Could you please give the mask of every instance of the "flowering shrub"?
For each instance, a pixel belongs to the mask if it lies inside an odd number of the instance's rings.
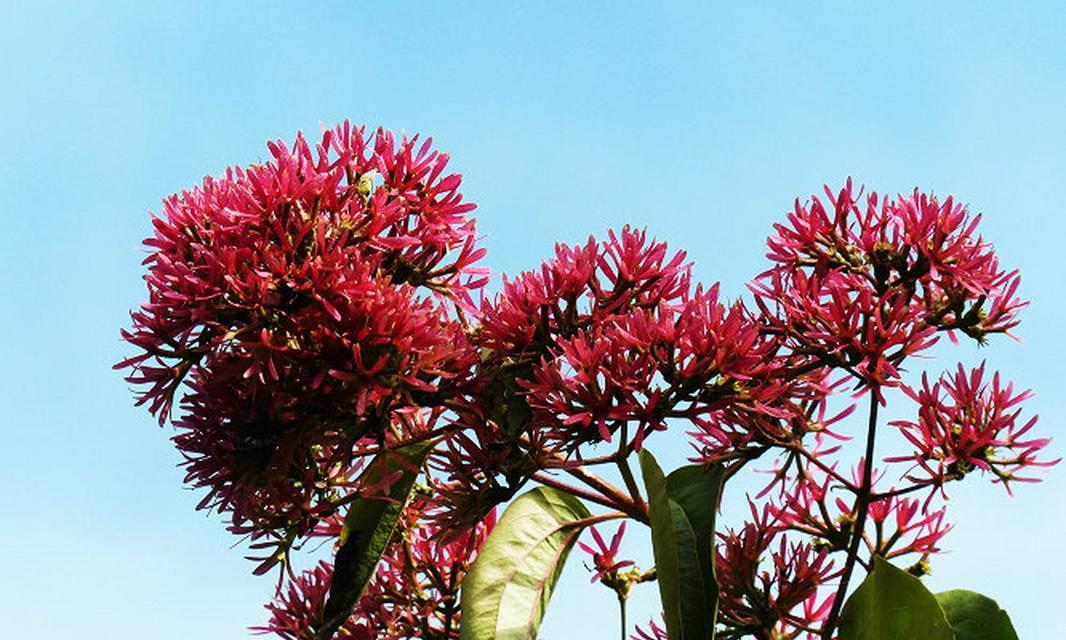
[[[534,638],[561,567],[575,543],[589,556],[592,581],[613,590],[622,608],[623,638],[627,595],[640,583],[657,582],[665,615],[636,630],[633,638],[966,638],[975,625],[1011,639],[1010,622],[991,600],[970,592],[928,593],[919,580],[950,529],[945,509],[951,483],[981,474],[1009,489],[1049,461],[1022,404],[1030,395],[984,369],[962,367],[914,388],[902,377],[941,336],[986,341],[1019,323],[1019,274],[1003,268],[964,205],[919,192],[893,198],[845,186],[796,205],[768,240],[770,267],[751,282],[752,303],[721,300],[718,285],[694,284],[686,255],[629,226],[579,245],[560,245],[540,268],[505,279],[496,295],[481,294],[488,279],[458,175],[446,173],[448,158],[426,142],[344,124],[324,132],[319,142],[269,143],[269,161],[227,173],[167,199],[147,243],[148,297],[123,335],[137,352],[119,365],[160,424],[172,420],[190,486],[205,490],[200,506],[227,514],[231,532],[249,538],[258,574],[277,570],[280,586],[261,632],[292,640],[343,638]],[[718,504],[737,504],[727,481],[752,463],[772,469],[764,490],[746,498],[749,519],[739,528],[715,528]],[[628,519],[649,527],[656,566],[642,569],[621,554]],[[664,475],[651,453],[668,431],[692,443],[691,464]],[[295,553],[310,540],[327,540],[334,557],[300,573],[291,565]],[[881,423],[877,414],[890,398],[914,403],[913,419]],[[911,452],[879,460],[875,443],[894,432]],[[866,453],[848,461],[843,441],[858,437]],[[854,429],[851,416],[864,406],[866,429]],[[609,541],[596,525],[620,519]],[[857,566],[868,574],[849,599]]]

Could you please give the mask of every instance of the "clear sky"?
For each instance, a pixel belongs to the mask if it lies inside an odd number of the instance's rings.
[[[434,136],[466,178],[494,271],[510,272],[535,266],[557,240],[575,241],[630,222],[690,252],[700,277],[735,297],[763,264],[763,239],[794,199],[851,176],[882,192],[908,191],[916,186],[956,195],[984,214],[983,230],[1007,264],[1023,269],[1023,294],[1033,300],[1019,332],[1024,344],[1001,340],[980,352],[939,350],[932,371],[981,358],[1037,393],[1041,432],[1059,437],[1065,417],[1064,196],[1066,192],[1066,5],[1059,3],[744,3],[496,3],[54,2],[0,2],[0,219],[0,509],[0,633],[2,637],[231,640],[261,621],[273,581],[255,577],[219,518],[193,511],[199,496],[182,488],[177,452],[146,412],[133,408],[128,387],[109,366],[127,353],[117,332],[144,295],[139,246],[163,197],[229,165],[264,158],[266,140],[346,119]],[[1066,559],[1066,466],[1012,498],[978,477],[956,492],[947,554],[934,560],[933,589],[969,587],[998,598],[1026,640],[1061,637]],[[604,589],[582,599],[587,576],[576,566],[565,577],[542,632],[545,638],[615,638],[612,596]],[[652,615],[651,599],[638,596],[635,618]]]

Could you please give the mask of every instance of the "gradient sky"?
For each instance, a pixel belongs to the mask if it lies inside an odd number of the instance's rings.
[[[557,240],[574,241],[628,223],[644,226],[694,258],[699,277],[734,297],[762,266],[764,237],[795,199],[852,176],[878,191],[907,191],[916,186],[957,196],[985,215],[982,227],[1007,264],[1023,269],[1023,294],[1033,300],[1019,331],[1023,344],[1001,339],[984,349],[938,350],[931,371],[982,359],[1038,393],[1039,430],[1057,437],[1066,418],[1063,200],[1066,189],[1066,6],[1061,3],[805,3],[670,3],[514,3],[332,3],[56,2],[0,2],[0,129],[6,152],[0,155],[0,334],[5,337],[0,364],[0,552],[0,633],[3,637],[220,640],[247,637],[246,627],[262,622],[273,581],[256,577],[218,518],[193,511],[199,495],[182,488],[177,453],[146,411],[133,409],[129,389],[110,365],[128,353],[117,332],[144,295],[139,244],[163,197],[227,166],[261,160],[265,141],[345,119],[433,136],[463,174],[496,272],[535,267]],[[1040,485],[1020,486],[1014,499],[978,476],[955,492],[947,554],[933,560],[932,589],[973,588],[999,599],[1026,640],[1062,636],[1066,468],[1059,467]],[[586,590],[587,573],[572,562],[543,627],[544,638],[616,638],[611,593]],[[654,589],[646,588],[633,605],[637,621],[654,613]],[[679,443],[662,456],[679,462],[687,453]]]

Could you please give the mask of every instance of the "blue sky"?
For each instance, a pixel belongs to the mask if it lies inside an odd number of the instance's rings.
[[[1042,432],[1058,437],[1065,417],[1063,204],[1066,187],[1066,7],[1060,3],[804,3],[581,3],[240,3],[0,2],[0,130],[6,151],[0,155],[0,334],[5,337],[0,377],[0,503],[6,516],[0,531],[0,636],[231,640],[262,619],[272,580],[256,577],[218,518],[193,511],[198,495],[182,488],[177,452],[146,412],[132,408],[129,390],[109,365],[127,353],[117,333],[143,295],[140,243],[161,198],[229,165],[252,162],[266,156],[264,141],[345,119],[433,136],[465,178],[494,271],[511,272],[535,266],[557,240],[573,241],[628,223],[645,226],[695,259],[698,275],[734,297],[763,265],[763,239],[794,199],[851,176],[882,192],[908,191],[916,185],[958,197],[985,214],[983,229],[1006,263],[1023,269],[1023,294],[1033,300],[1020,328],[1023,344],[1000,340],[983,351],[938,349],[933,371],[983,359],[1036,392]],[[955,493],[948,553],[934,561],[933,589],[968,587],[993,595],[1013,616],[1023,639],[1060,636],[1066,516],[1066,468],[1056,468],[1038,485],[1020,487],[1015,498],[976,478]],[[615,638],[611,594],[583,595],[587,578],[576,565],[565,577],[542,632],[545,638]],[[637,596],[634,618],[652,615],[652,598]],[[685,456],[682,444],[664,457]]]

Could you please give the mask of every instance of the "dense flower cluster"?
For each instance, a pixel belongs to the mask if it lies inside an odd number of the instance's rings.
[[[833,564],[827,561],[827,550],[815,551],[808,542],[790,543],[784,536],[775,536],[773,531],[762,530],[751,522],[738,532],[728,531],[717,549],[717,566],[719,581],[719,623],[722,628],[717,637],[727,640],[746,637],[770,640],[801,637],[823,620],[828,610],[829,601],[824,596],[819,600],[818,587],[827,582],[833,574]],[[762,558],[769,551],[769,567],[762,566]]]
[[[145,388],[140,398],[164,422],[183,382],[189,390],[182,401],[176,443],[186,457],[187,482],[209,490],[201,505],[231,513],[235,533],[276,538],[282,546],[305,534],[351,490],[354,447],[364,438],[381,440],[401,418],[396,413],[427,404],[424,398],[466,371],[472,362],[465,331],[450,308],[473,308],[470,293],[484,283],[484,272],[473,265],[484,253],[475,244],[474,222],[465,216],[475,206],[461,200],[459,176],[445,173],[448,157],[413,139],[396,140],[389,131],[371,135],[346,123],[326,132],[314,147],[299,135],[291,148],[280,142],[269,143],[269,162],[233,170],[164,201],[164,217],[154,219],[155,235],[147,240],[149,302],[133,314],[133,328],[123,335],[141,351],[118,366],[134,369],[128,380]]]
[[[663,426],[656,409],[663,390],[656,385],[661,363],[655,358],[669,348],[656,329],[669,321],[690,296],[690,269],[682,252],[670,255],[665,244],[649,240],[644,233],[626,228],[601,243],[592,238],[581,247],[556,246],[556,256],[539,271],[527,272],[504,284],[503,293],[483,308],[480,347],[504,367],[518,368],[516,380],[531,411],[528,427],[542,432],[554,448],[569,453],[585,442],[609,441],[623,423],[634,423],[637,438]],[[635,326],[637,336],[626,331]]]
[[[945,519],[946,485],[980,469],[1001,482],[1030,481],[1029,468],[1055,464],[1041,457],[1049,439],[1029,435],[1037,420],[1022,415],[1029,394],[978,367],[908,386],[906,368],[944,334],[983,341],[1019,323],[1019,274],[1003,268],[964,205],[919,192],[891,198],[846,186],[796,206],[768,241],[770,267],[750,283],[753,304],[722,299],[718,285],[694,284],[686,255],[629,226],[577,245],[560,244],[541,268],[504,279],[497,294],[474,300],[488,280],[459,175],[445,173],[448,157],[424,142],[344,124],[324,132],[319,142],[270,143],[267,162],[233,170],[167,199],[147,243],[148,299],[123,335],[138,352],[118,365],[162,424],[173,414],[189,485],[206,490],[200,506],[228,513],[232,529],[264,554],[256,572],[270,570],[311,537],[338,540],[347,505],[393,481],[360,486],[364,459],[416,442],[431,445],[421,492],[411,501],[367,591],[336,637],[389,639],[458,637],[458,586],[494,522],[494,509],[534,481],[614,511],[602,517],[649,521],[648,508],[629,466],[629,456],[681,422],[701,465],[723,465],[728,478],[757,457],[771,461],[766,489],[749,499],[749,521],[718,534],[719,638],[831,638],[852,570],[873,556],[908,557],[919,575],[951,527]],[[327,561],[281,584],[265,631],[290,640],[312,639],[322,622],[334,571]],[[609,543],[592,527],[592,578],[624,595],[652,577],[619,556],[624,522]],[[876,463],[877,410],[894,387],[917,405],[917,419],[890,423],[913,451]],[[870,401],[864,455],[854,466],[839,458],[856,434],[848,421],[861,397]],[[618,488],[591,471],[602,464],[619,473],[625,485]],[[634,638],[665,638],[665,631],[653,620]]]
[[[787,224],[777,224],[768,245],[773,267],[758,277],[751,287],[773,330],[783,336],[791,350],[818,356],[825,364],[851,371],[865,387],[899,386],[899,364],[935,343],[937,330],[960,331],[983,342],[988,334],[1010,331],[1018,322],[1017,313],[1025,304],[1016,295],[1020,280],[1019,272],[1002,270],[991,246],[975,233],[980,216],[970,217],[965,207],[949,198],[942,203],[934,196],[915,191],[911,196],[892,199],[872,192],[865,197],[855,192],[850,181],[835,195],[827,186],[828,208],[817,196],[806,206],[797,201]]]
[[[590,451],[605,444],[618,448],[620,458],[642,447],[648,437],[667,428],[670,419],[683,419],[702,426],[700,437],[707,451],[722,458],[746,457],[772,441],[808,427],[804,412],[826,395],[824,373],[775,357],[781,341],[763,330],[757,317],[739,302],[728,304],[720,300],[718,286],[693,286],[684,253],[670,253],[666,245],[628,227],[602,241],[591,238],[581,246],[556,245],[555,255],[540,268],[504,281],[501,293],[482,305],[479,328],[471,340],[481,356],[455,425],[465,433],[453,439],[440,471],[451,481],[445,486],[457,513],[475,517],[513,495],[517,488],[542,470],[590,464]]]

